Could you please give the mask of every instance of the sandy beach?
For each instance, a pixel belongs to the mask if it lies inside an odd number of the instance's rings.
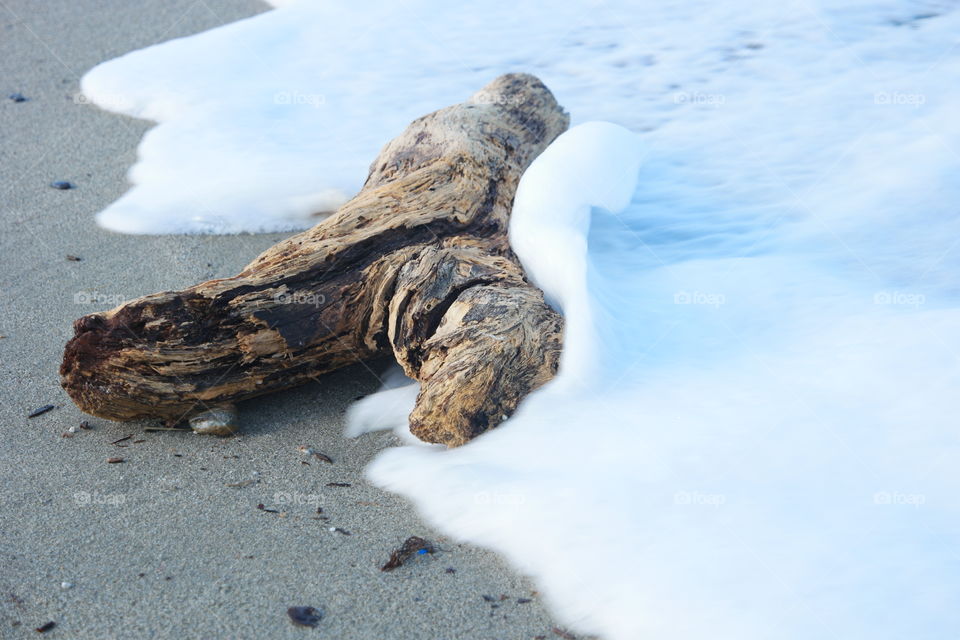
[[[2,197],[0,328],[0,416],[5,432],[0,444],[1,495],[0,534],[0,638],[37,637],[36,628],[55,623],[44,635],[56,638],[429,638],[470,639],[554,637],[553,623],[531,584],[492,553],[441,537],[419,520],[410,503],[367,484],[361,475],[368,460],[396,440],[384,432],[351,440],[342,437],[344,411],[355,398],[374,391],[385,363],[353,366],[304,387],[241,405],[242,435],[223,439],[143,430],[155,423],[114,423],[82,415],[60,388],[57,369],[74,318],[156,291],[182,288],[206,279],[231,275],[286,234],[226,236],[123,236],[97,228],[93,216],[123,193],[139,140],[152,124],[106,113],[77,98],[79,77],[96,64],[135,49],[204,30],[269,9],[251,0],[51,1],[6,0],[0,4],[0,190]],[[379,570],[392,550],[413,534],[432,540],[440,549],[387,574]],[[286,613],[290,606],[315,606],[324,616],[316,630],[293,626]],[[332,465],[303,455],[297,448],[306,445],[331,457]],[[76,188],[60,191],[49,186],[52,181],[70,181]],[[48,403],[56,408],[31,419],[27,415]],[[91,428],[68,432],[87,419]],[[17,92],[27,100],[18,102],[6,97]]]

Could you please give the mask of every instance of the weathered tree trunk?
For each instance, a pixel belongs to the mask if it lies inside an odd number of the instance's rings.
[[[330,218],[266,251],[235,277],[205,282],[182,291],[159,293],[139,298],[107,312],[87,315],[74,322],[75,335],[67,344],[61,369],[62,385],[82,411],[116,421],[155,417],[175,423],[210,409],[299,384],[345,365],[391,354],[422,387],[409,423],[414,434],[427,441],[458,445],[503,421],[525,395],[554,376],[561,346],[562,321],[527,280],[507,244],[507,221],[518,180],[527,166],[568,124],[568,118],[546,87],[533,76],[514,74],[500,77],[467,101],[419,118],[380,152],[360,193]]]

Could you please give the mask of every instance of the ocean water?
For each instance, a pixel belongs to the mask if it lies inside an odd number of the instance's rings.
[[[954,3],[887,1],[753,3],[735,0],[676,2],[489,3],[468,9],[433,1],[355,5],[301,0],[245,21],[129,54],[91,70],[81,86],[102,107],[156,121],[131,172],[132,190],[97,217],[102,226],[131,233],[235,232],[302,228],[357,190],[376,151],[414,117],[465,98],[501,72],[537,73],[570,111],[575,126],[540,156],[522,179],[511,224],[511,241],[531,276],[567,318],[568,332],[560,373],[501,427],[454,451],[408,442],[384,452],[367,469],[371,481],[408,497],[429,521],[450,535],[495,549],[538,582],[556,617],[575,631],[616,638],[951,638],[960,634],[960,441],[959,432],[960,120],[951,113],[960,96],[960,16]],[[394,379],[389,390],[360,402],[349,415],[348,435],[401,426],[417,390]]]

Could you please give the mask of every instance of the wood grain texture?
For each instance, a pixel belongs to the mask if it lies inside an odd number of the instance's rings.
[[[380,152],[360,193],[327,220],[268,249],[235,277],[208,281],[181,291],[152,294],[77,320],[61,366],[62,385],[81,410],[117,421],[154,417],[174,423],[208,409],[297,385],[345,365],[393,354],[409,376],[421,382],[421,391],[410,419],[411,431],[424,440],[458,446],[504,420],[524,396],[554,376],[562,343],[562,320],[527,280],[506,239],[509,213],[519,178],[531,161],[568,126],[568,118],[546,87],[532,75],[508,74],[495,80],[467,101],[419,118]]]

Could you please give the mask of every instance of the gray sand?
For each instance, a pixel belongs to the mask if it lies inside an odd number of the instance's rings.
[[[550,619],[528,581],[516,575],[494,554],[444,539],[420,521],[410,505],[365,483],[361,470],[379,450],[396,443],[391,435],[376,434],[349,441],[341,436],[344,411],[353,398],[376,389],[379,367],[354,366],[305,387],[242,405],[243,435],[228,439],[142,431],[149,423],[117,424],[89,417],[93,429],[66,439],[60,435],[85,419],[59,387],[57,369],[73,318],[146,293],[188,286],[204,279],[231,275],[282,235],[215,237],[138,237],[117,235],[95,227],[94,214],[120,195],[139,140],[150,124],[105,113],[75,100],[79,77],[96,63],[149,44],[200,31],[267,9],[253,0],[49,0],[1,0],[0,7],[0,188],[2,215],[0,238],[0,388],[3,437],[0,441],[0,638],[39,637],[32,629],[52,620],[58,624],[45,638],[512,638],[555,637]],[[391,550],[411,534],[432,538],[444,550],[387,574],[378,570]],[[311,605],[325,612],[318,630],[293,627],[285,613],[290,605]],[[312,460],[305,466],[298,445],[309,445],[333,457],[333,465]],[[70,180],[78,188],[62,192],[48,187],[53,180]],[[29,420],[29,411],[51,402],[56,409]],[[252,478],[257,471],[259,483],[243,487],[226,486]],[[16,104],[5,97],[20,91],[29,101]],[[258,502],[284,512],[283,516],[258,510]],[[329,520],[314,519],[318,503]],[[112,455],[126,459],[123,464],[106,464]],[[327,487],[328,482],[351,482],[350,487]],[[133,437],[117,446],[110,443],[129,434]],[[353,535],[327,530],[334,525]],[[290,496],[303,503],[282,503]]]

